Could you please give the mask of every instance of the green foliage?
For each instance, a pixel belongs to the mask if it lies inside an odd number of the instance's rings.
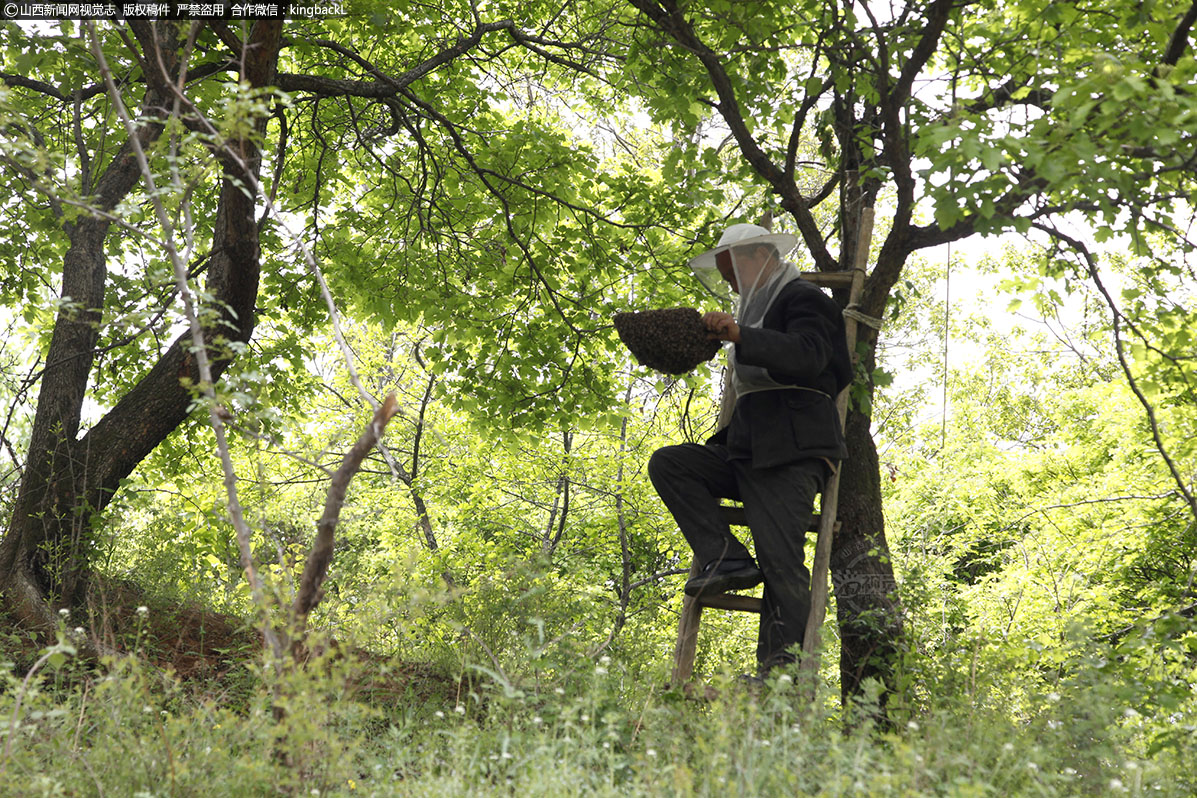
[[[1048,206],[1079,209],[1093,225],[1099,241],[1125,231],[1139,241],[1149,231],[1171,228],[1175,196],[1185,196],[1191,189],[1189,170],[1179,165],[1192,145],[1188,121],[1197,111],[1189,86],[1195,66],[1190,54],[1174,65],[1160,64],[1171,34],[1188,4],[1155,2],[1146,8],[1129,4],[1110,8],[1110,16],[1099,21],[1073,3],[981,4],[963,10],[950,24],[950,30],[967,32],[967,43],[945,47],[940,62],[950,72],[951,114],[930,106],[913,121],[915,154],[931,161],[920,173],[931,182],[929,195],[939,227],[946,228],[965,219],[979,220],[978,233],[1012,229],[1024,232],[1045,213],[1003,200],[1018,196],[1010,188],[1031,175],[1041,181]],[[1001,76],[1001,89],[990,76]]]
[[[1158,63],[1181,3],[1121,4],[1100,15],[1070,3],[976,3],[954,10],[946,42],[924,73],[950,82],[950,95],[922,91],[901,118],[919,174],[916,208],[940,227],[1027,231],[1068,207],[1094,226],[1091,237],[1134,256],[1006,255],[981,266],[991,299],[1001,287],[1022,291],[1020,312],[1083,318],[1059,333],[1068,348],[987,315],[946,318],[933,273],[908,269],[886,314],[888,343],[874,364],[865,345],[856,403],[878,421],[889,533],[911,634],[889,730],[870,727],[868,705],[834,711],[835,641],[828,644],[812,710],[786,675],[750,697],[728,675],[751,667],[755,617],[708,612],[697,664],[723,691],[707,703],[662,691],[688,551],[641,471],[657,445],[704,438],[712,425],[714,371],[666,381],[631,365],[608,321],[619,309],[709,304],[683,264],[729,220],[752,220],[775,200],[714,119],[709,75],[622,4],[594,3],[554,16],[539,2],[479,6],[479,15],[587,44],[588,71],[570,70],[497,36],[383,102],[367,93],[249,92],[218,73],[189,87],[189,97],[230,137],[268,113],[263,172],[276,205],[264,223],[258,329],[220,385],[257,557],[276,610],[290,602],[330,472],[369,418],[340,358],[300,242],[314,254],[348,318],[344,328],[367,393],[399,395],[402,410],[350,489],[337,533],[337,554],[311,627],[363,656],[321,659],[283,679],[256,662],[211,685],[147,672],[140,633],[121,644],[144,657],[83,667],[63,645],[4,669],[2,794],[463,794],[1190,795],[1194,732],[1192,591],[1197,530],[1160,449],[1191,486],[1196,457],[1190,244],[1175,234],[1191,185],[1193,59]],[[833,105],[873,109],[925,33],[925,6],[887,27],[889,64],[874,70],[872,21],[835,4],[710,2],[685,9],[697,35],[720,56],[749,131],[768,153],[793,152],[803,195],[816,195],[852,143],[878,192],[904,163],[870,120],[846,131]],[[6,407],[0,511],[8,508],[28,433],[35,373],[57,318],[80,310],[57,292],[67,238],[119,142],[109,101],[89,94],[73,119],[51,95],[14,83],[0,89],[0,178],[12,199],[0,216],[1,396]],[[190,420],[138,467],[100,518],[94,553],[99,576],[134,581],[161,600],[253,617],[208,430]],[[178,334],[172,280],[145,192],[138,188],[115,209],[124,233],[107,243],[109,278],[85,425],[116,404]],[[474,5],[400,3],[343,19],[294,23],[279,71],[319,79],[361,78],[361,64],[318,43],[331,36],[395,76],[473,29]],[[73,25],[52,35],[12,24],[0,28],[1,71],[41,81],[67,96],[95,80],[95,64]],[[217,199],[209,139],[173,123],[151,154],[156,172],[179,168],[189,193],[162,196],[170,213],[196,218],[196,275],[207,269]],[[119,75],[138,73],[128,47],[106,27],[105,50]],[[400,676],[423,662],[452,687],[430,694]],[[977,354],[935,379],[949,335]],[[1117,311],[1125,370],[1109,340],[1108,304]],[[835,209],[815,215],[829,242],[839,234]],[[810,126],[792,138],[789,128],[805,100]],[[143,92],[135,78],[122,84],[131,108]],[[1082,288],[1102,279],[1114,288],[1108,297]],[[200,52],[222,46],[204,29]]]
[[[933,704],[902,716],[891,731],[861,723],[844,732],[841,718],[822,709],[831,697],[822,693],[813,709],[790,674],[778,674],[755,693],[725,678],[711,697],[697,701],[651,687],[628,673],[621,659],[574,660],[552,679],[515,681],[481,665],[475,678],[427,692],[411,674],[374,661],[366,669],[386,692],[362,688],[363,664],[345,660],[315,663],[280,686],[280,700],[257,688],[237,707],[228,707],[191,685],[148,674],[133,660],[111,661],[97,671],[36,676],[23,694],[26,706],[9,755],[0,795],[200,794],[439,795],[695,795],[810,793],[825,795],[1189,795],[1194,787],[1186,760],[1193,755],[1192,735],[1170,734],[1165,745],[1147,746],[1154,729],[1192,729],[1195,709],[1190,692],[1171,706],[1168,723],[1157,723],[1128,701],[1136,687],[1110,678],[1109,665],[1078,659],[1074,675],[1046,691],[1027,694],[1027,711],[1010,717],[997,658],[969,664],[967,648],[952,651],[960,670],[936,673],[960,692],[941,690]],[[0,717],[11,718],[13,688],[0,697]],[[286,709],[284,720],[276,721],[271,706]]]
[[[887,520],[905,601],[916,655],[908,674],[913,696],[932,703],[945,693],[966,694],[973,705],[999,707],[1025,720],[1036,740],[1055,739],[1057,763],[1094,794],[1145,789],[1137,766],[1113,777],[1102,770],[1113,760],[1110,745],[1126,745],[1143,755],[1192,745],[1176,709],[1190,698],[1193,673],[1191,599],[1193,519],[1152,439],[1144,409],[1121,376],[1098,294],[1077,289],[1053,260],[1005,254],[974,270],[953,269],[950,371],[943,372],[944,311],[929,268],[914,273],[907,288],[909,314],[891,331],[896,345],[885,352],[901,373],[931,373],[920,382],[907,378],[880,395]],[[975,289],[985,282],[1018,286],[1024,299],[1018,322],[992,314],[993,293],[961,296],[960,284]],[[948,379],[946,415],[920,419],[904,418],[906,410],[939,395],[943,380]],[[1169,430],[1164,441],[1182,469],[1192,470],[1193,461]],[[1155,309],[1122,316],[1124,324],[1150,325]],[[1028,331],[1039,323],[1052,334]]]

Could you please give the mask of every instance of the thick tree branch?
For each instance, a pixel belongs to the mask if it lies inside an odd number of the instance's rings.
[[[43,94],[61,102],[67,102],[68,98],[55,86],[46,82],[11,73],[0,72],[0,78],[7,86],[25,88]]]
[[[798,151],[806,121],[807,116],[817,102],[834,84],[831,78],[827,76],[822,83],[818,91],[806,93],[795,116],[787,146],[786,162],[783,168],[784,179],[791,182],[795,180]],[[819,49],[817,48],[812,60],[816,62],[819,57]],[[812,201],[811,206],[817,205],[818,201]]]
[[[71,89],[69,93],[52,84],[25,76],[11,73],[0,73],[0,78],[6,85],[29,89],[45,95],[64,103],[70,102],[76,97],[83,101],[104,93],[105,89],[103,83],[96,83],[77,89]]]
[[[321,588],[331,562],[335,541],[335,531],[350,481],[360,468],[362,461],[380,440],[387,424],[399,409],[395,394],[391,393],[378,409],[355,443],[344,456],[341,465],[333,475],[327,492],[323,513],[317,527],[317,534],[300,579],[299,589],[293,601],[291,609],[296,637],[300,640],[309,615],[323,597]]]
[[[903,111],[909,103],[913,82],[939,47],[946,24],[957,0],[935,0],[928,9],[926,25],[918,42],[903,65],[899,75],[892,87],[888,86],[888,68],[878,73],[879,109],[882,136],[885,143],[885,161],[893,171],[893,178],[897,191],[897,206],[894,214],[893,229],[899,238],[904,237],[914,211],[916,184],[911,168],[911,160],[907,126],[903,122]]]
[[[150,369],[86,435],[82,444],[91,452],[93,475],[88,487],[92,507],[103,507],[121,479],[187,417],[192,402],[189,386],[200,384],[196,359],[186,334],[182,334]],[[223,159],[226,164],[213,231],[213,251],[208,269],[207,289],[221,310],[221,319],[208,329],[208,336],[234,341],[248,341],[254,327],[260,263],[260,250],[255,205],[256,170],[260,159],[251,141],[237,142],[237,152]],[[257,24],[251,36],[251,44],[258,43],[247,56],[247,78],[253,86],[268,86],[273,75],[272,49],[277,54],[277,33],[281,23]],[[227,354],[218,354],[211,364],[213,379],[218,379],[231,362]]]
[[[890,93],[892,100],[897,104],[904,105],[909,99],[914,81],[938,49],[941,38],[953,9],[960,0],[936,0],[928,7],[927,20],[921,37],[905,63]]]
[[[351,96],[380,99],[395,97],[404,89],[439,68],[478,48],[488,34],[505,31],[513,42],[550,62],[584,74],[594,75],[593,70],[581,63],[552,52],[549,47],[587,50],[579,44],[557,41],[531,35],[519,29],[511,19],[494,22],[477,22],[473,30],[414,67],[398,75],[391,75],[349,47],[330,40],[316,40],[312,42],[350,60],[376,79],[372,81],[338,79],[304,74],[282,73],[278,74],[278,86],[285,91],[301,91],[321,96]]]
[[[987,96],[964,106],[964,110],[973,113],[982,113],[1011,105],[1027,105],[1047,110],[1052,97],[1052,92],[1040,88],[1032,89],[1025,95],[1016,99],[1014,95],[1029,85],[1026,80],[1012,79],[995,89]]]
[[[86,445],[76,445],[81,412],[94,359],[107,281],[105,241],[111,223],[107,215],[134,187],[141,176],[135,152],[159,138],[164,126],[148,112],[166,101],[166,96],[151,89],[143,99],[142,113],[150,118],[135,129],[111,159],[96,184],[92,202],[99,213],[83,216],[66,230],[71,243],[63,260],[62,297],[72,300],[60,310],[52,334],[29,443],[29,457],[8,531],[0,547],[0,572],[12,573],[23,567],[21,560],[37,556],[42,544],[55,536],[53,523],[35,521],[43,516],[52,518],[80,500],[68,475],[92,453]],[[22,599],[23,606],[33,606],[41,597]],[[33,626],[41,625],[37,616],[24,617]],[[163,41],[162,46],[173,53],[172,42]]]
[[[818,270],[829,271],[837,270],[839,266],[827,248],[822,234],[807,202],[792,179],[788,179],[784,170],[773,163],[750,133],[729,76],[719,55],[702,42],[674,0],[666,0],[659,4],[650,0],[629,0],[632,6],[638,9],[664,33],[668,35],[698,59],[706,71],[719,100],[714,106],[728,125],[744,158],[781,199],[781,207],[793,216],[806,246]]]
[[[1163,55],[1161,63],[1165,65],[1174,66],[1179,62],[1188,47],[1188,39],[1192,28],[1197,22],[1197,2],[1194,2],[1178,23],[1176,28],[1173,32]]]

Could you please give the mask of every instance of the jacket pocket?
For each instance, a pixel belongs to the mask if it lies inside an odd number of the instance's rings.
[[[841,436],[838,414],[833,402],[826,397],[812,392],[794,392],[797,394],[786,398],[787,408],[790,412],[790,423],[795,444],[799,450],[835,451],[838,447]]]

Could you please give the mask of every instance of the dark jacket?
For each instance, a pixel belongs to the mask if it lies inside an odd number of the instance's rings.
[[[741,327],[735,354],[737,361],[746,365],[765,367],[774,381],[811,390],[784,389],[752,392],[738,398],[730,423],[708,442],[726,444],[731,458],[751,460],[754,467],[771,467],[809,458],[842,459],[848,455],[834,399],[852,380],[852,364],[847,348],[842,312],[835,301],[812,283],[799,279],[786,285],[770,307],[760,328]]]

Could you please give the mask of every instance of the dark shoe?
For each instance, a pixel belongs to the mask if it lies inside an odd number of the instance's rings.
[[[763,581],[763,574],[751,559],[739,559],[737,560],[713,561],[707,564],[699,574],[686,582],[684,589],[685,594],[696,597],[700,594],[714,595],[730,591],[751,588]]]

